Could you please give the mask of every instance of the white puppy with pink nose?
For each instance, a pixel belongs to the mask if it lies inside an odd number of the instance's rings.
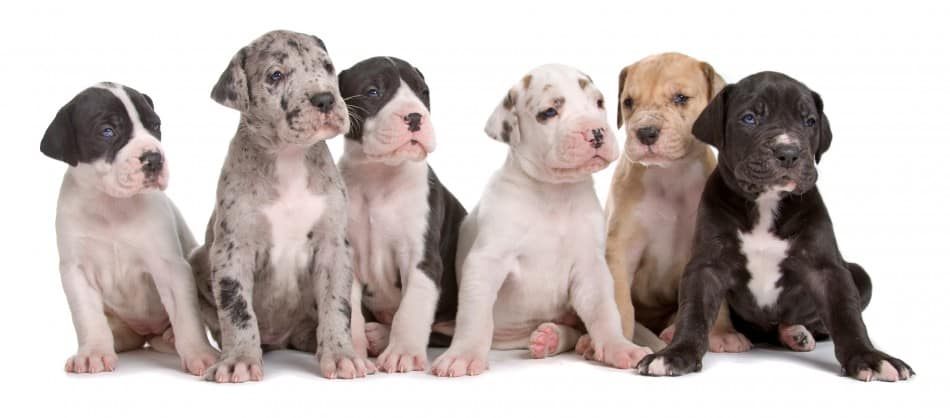
[[[485,128],[487,135],[511,147],[505,164],[492,177],[476,209],[462,222],[457,259],[460,275],[459,305],[451,347],[433,363],[432,372],[439,376],[478,375],[486,369],[489,349],[529,349],[532,357],[541,358],[573,349],[585,329],[590,335],[590,351],[592,358],[618,368],[631,368],[650,351],[623,338],[619,314],[613,303],[612,279],[605,260],[604,214],[594,189],[592,174],[606,167],[619,156],[615,137],[608,125],[603,96],[586,74],[564,65],[546,65],[533,70],[512,87],[491,116]]]

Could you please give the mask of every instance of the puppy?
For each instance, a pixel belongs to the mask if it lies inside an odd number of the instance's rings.
[[[194,238],[172,201],[162,192],[167,186],[169,170],[160,142],[160,120],[149,97],[129,87],[106,82],[84,90],[59,110],[42,139],[42,154],[68,164],[61,188],[57,207],[56,226],[62,283],[71,311],[79,346],[76,354],[68,359],[65,368],[69,373],[95,373],[114,370],[117,360],[116,353],[141,348],[147,343],[156,350],[178,353],[186,372],[201,375],[218,357],[206,338],[200,319],[192,272],[185,254],[196,246]]]
[[[603,169],[619,155],[615,138],[607,123],[603,96],[587,75],[563,65],[545,65],[530,72],[510,90],[489,119],[485,129],[488,135],[509,145],[510,151],[503,167],[494,175],[475,210],[462,223],[457,261],[461,271],[459,303],[455,332],[450,348],[433,363],[432,372],[439,376],[477,375],[486,369],[489,348],[506,349],[529,348],[532,357],[545,357],[571,349],[581,335],[583,322],[590,334],[593,357],[614,367],[629,368],[649,351],[633,344],[622,336],[618,311],[612,302],[611,277],[604,256],[604,217],[593,187],[592,173]]]
[[[667,53],[648,57],[623,69],[620,74],[617,120],[619,129],[625,125],[627,137],[623,156],[614,174],[606,205],[607,227],[607,261],[614,279],[616,304],[620,310],[625,338],[634,336],[634,311],[638,321],[669,343],[674,332],[673,321],[677,307],[677,291],[683,270],[689,259],[697,208],[704,183],[716,165],[712,148],[696,139],[691,133],[692,124],[706,105],[724,85],[724,81],[709,64],[678,53]],[[744,352],[751,347],[749,340],[735,330],[729,320],[728,308],[722,307],[710,334],[710,351]],[[637,338],[637,343],[648,343]]]
[[[346,240],[346,202],[344,186],[324,141],[350,129],[346,109],[339,92],[333,65],[321,40],[314,36],[286,31],[275,31],[265,34],[237,52],[210,93],[216,102],[242,112],[218,184],[216,204],[207,228],[206,243],[191,256],[198,280],[204,318],[223,350],[220,360],[204,376],[220,383],[263,379],[262,350],[287,348],[316,353],[324,377],[355,378],[373,372],[374,367],[352,349],[349,329],[352,276],[350,249]]]
[[[454,319],[457,302],[457,281],[455,273],[455,259],[459,227],[466,213],[462,205],[441,183],[424,158],[435,149],[436,142],[429,112],[429,89],[421,73],[406,61],[389,57],[375,57],[360,62],[339,74],[340,90],[350,110],[351,121],[339,167],[349,194],[348,237],[354,251],[355,278],[352,293],[352,330],[355,348],[362,354],[378,355],[377,366],[385,372],[424,370],[427,364],[426,351],[433,320],[450,321]],[[369,311],[374,322],[365,323],[361,305]]]
[[[815,184],[817,177],[816,165],[831,143],[831,131],[820,96],[796,80],[780,73],[764,72],[747,77],[736,84],[726,86],[703,111],[692,128],[695,136],[719,149],[718,165],[706,184],[700,204],[692,256],[681,281],[676,334],[668,348],[643,359],[638,368],[642,375],[678,375],[700,370],[702,357],[707,348],[709,329],[723,300],[727,301],[739,328],[751,334],[775,334],[786,346],[797,351],[813,350],[815,337],[831,336],[837,358],[846,374],[861,380],[903,381],[915,374],[907,364],[872,347],[861,313],[871,299],[871,281],[860,265],[844,261],[837,246],[830,217]]]

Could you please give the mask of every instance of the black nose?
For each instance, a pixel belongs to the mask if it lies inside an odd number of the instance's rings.
[[[590,144],[596,149],[599,149],[603,144],[603,137],[604,139],[603,129],[595,129],[591,131],[592,133],[593,139]]]
[[[637,137],[642,144],[649,146],[655,143],[658,137],[659,131],[656,127],[650,126],[637,129],[636,134]]]
[[[421,123],[422,115],[416,112],[407,114],[404,119],[409,126],[410,132],[416,132],[421,130],[420,123]]]
[[[143,164],[142,168],[145,173],[150,174],[158,173],[162,170],[164,161],[161,153],[153,151],[147,151],[140,156],[139,160]]]
[[[783,168],[789,168],[795,165],[799,159],[801,152],[800,147],[793,145],[782,144],[775,146],[772,150],[773,154]]]
[[[328,93],[321,93],[311,96],[310,101],[313,106],[317,107],[320,112],[325,113],[329,113],[335,102],[334,94],[326,92]]]

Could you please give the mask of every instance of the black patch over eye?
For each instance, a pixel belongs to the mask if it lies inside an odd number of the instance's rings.
[[[751,113],[745,113],[741,118],[742,123],[748,126],[754,126],[757,122],[757,120],[755,116]]]
[[[276,83],[282,80],[284,76],[284,74],[280,71],[274,71],[268,77],[271,82]]]
[[[804,121],[805,126],[808,127],[813,127],[816,125],[817,121],[815,117],[813,116],[808,116]]]
[[[425,96],[429,96],[430,92],[429,89],[423,89],[422,94]]]
[[[381,95],[379,90],[375,87],[371,87],[366,91],[366,95],[370,97],[378,97]]]
[[[632,108],[634,103],[633,104],[633,99],[628,97],[623,100],[623,106],[628,109]]]
[[[107,138],[115,137],[115,133],[112,127],[105,127],[100,131],[100,135]]]
[[[552,107],[541,112],[537,115],[537,119],[540,121],[544,121],[548,119],[552,118],[558,115],[558,113],[556,109]]]
[[[677,94],[673,96],[673,103],[679,105],[685,105],[688,101],[691,98],[682,94]]]

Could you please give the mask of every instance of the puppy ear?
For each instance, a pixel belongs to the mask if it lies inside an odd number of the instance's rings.
[[[228,66],[220,76],[211,93],[211,97],[220,104],[243,112],[248,109],[249,103],[248,83],[244,66],[246,55],[246,47],[238,51],[231,60]]]
[[[48,157],[65,162],[72,166],[78,165],[78,152],[77,141],[74,126],[72,120],[72,101],[59,110],[51,123],[48,127],[41,142],[41,152]]]
[[[725,119],[727,110],[726,105],[729,94],[735,85],[730,84],[722,88],[704,109],[694,123],[691,132],[698,139],[721,150],[724,141]]]
[[[413,67],[413,68],[424,81],[425,79],[425,78],[423,74],[417,67]]]
[[[707,97],[711,100],[725,85],[725,81],[715,70],[711,65],[705,62],[701,62],[700,66],[705,76],[707,84]]]
[[[492,138],[508,144],[513,144],[520,141],[520,130],[518,124],[518,118],[514,110],[518,98],[517,93],[514,88],[512,88],[494,111],[487,122],[485,128],[485,133]]]
[[[142,95],[149,106],[153,110],[155,110],[154,103],[151,97],[146,94],[142,93]]]
[[[623,124],[622,106],[623,98],[623,93],[628,70],[629,67],[624,67],[621,71],[619,75],[618,91],[617,112],[617,128],[620,129]]]
[[[823,110],[823,103],[822,99],[818,93],[812,91],[812,96],[815,103],[818,114],[817,116],[818,120],[817,123],[819,131],[819,143],[816,150],[815,159],[816,165],[820,160],[822,154],[828,150],[831,144],[832,136],[828,119]]]

